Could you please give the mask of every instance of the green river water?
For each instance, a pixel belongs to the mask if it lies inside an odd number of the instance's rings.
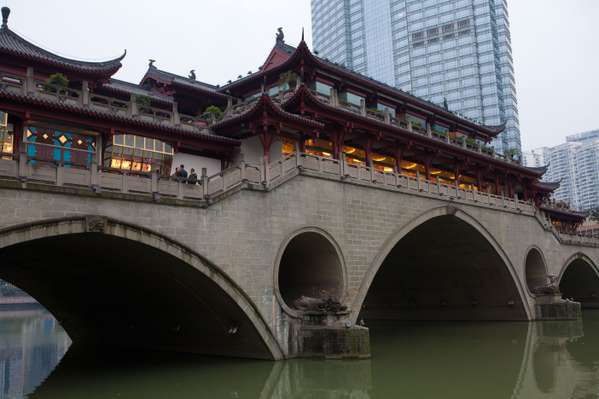
[[[583,322],[506,323],[417,323],[371,326],[372,359],[356,361],[297,360],[276,362],[237,360],[180,355],[166,355],[134,353],[89,353],[71,347],[67,335],[46,311],[34,310],[0,311],[0,398],[199,398],[346,398],[351,399],[374,398],[489,398],[599,398],[599,311],[586,312]]]

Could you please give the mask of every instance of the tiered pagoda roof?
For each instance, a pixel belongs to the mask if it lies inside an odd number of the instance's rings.
[[[373,93],[382,94],[396,100],[417,108],[422,112],[451,120],[456,125],[466,130],[486,136],[487,141],[495,137],[505,129],[505,125],[493,126],[486,126],[457,115],[445,108],[373,79],[319,57],[313,54],[303,39],[297,48],[278,42],[265,63],[259,71],[222,87],[219,91],[225,91],[233,93],[242,92],[250,85],[287,70],[297,68],[299,64],[304,69],[311,67],[330,73],[329,77],[334,80],[342,81],[344,84],[351,85],[351,82],[356,82],[370,89]],[[279,62],[272,66],[272,60],[279,57]],[[280,59],[286,57],[284,61]]]

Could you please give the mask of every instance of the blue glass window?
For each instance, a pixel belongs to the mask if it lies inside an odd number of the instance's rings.
[[[30,126],[26,132],[27,152],[28,158],[32,163],[38,161],[46,161],[59,163],[67,167],[75,166],[88,168],[91,164],[95,150],[95,137],[66,130],[42,127],[36,127]]]

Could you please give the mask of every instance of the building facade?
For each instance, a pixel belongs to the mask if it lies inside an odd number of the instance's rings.
[[[536,167],[548,165],[547,172],[542,179],[546,181],[560,181],[560,186],[553,194],[554,200],[566,202],[574,208],[583,211],[599,208],[599,130],[567,136],[566,142],[554,147],[543,147],[529,151],[524,154],[524,159],[527,166]]]
[[[505,130],[493,142],[494,149],[500,153],[521,151],[520,134],[507,6],[507,0],[312,0],[313,47],[320,55],[353,70],[437,104],[444,104],[451,110],[487,125],[505,124]]]
[[[207,182],[222,177],[222,172],[243,162],[265,169],[268,164],[297,153],[329,159],[370,175],[396,174],[432,184],[530,202],[542,207],[556,186],[539,181],[546,169],[523,167],[518,159],[496,153],[491,144],[501,133],[504,127],[481,125],[425,100],[362,75],[313,54],[303,40],[296,48],[286,44],[281,30],[273,48],[259,71],[221,86],[199,82],[193,72],[187,77],[161,70],[151,61],[139,84],[124,82],[111,77],[121,68],[124,56],[104,62],[85,62],[58,56],[29,42],[8,28],[9,9],[5,7],[0,35],[0,123],[3,168],[27,179],[56,178],[56,164],[75,182],[92,180],[92,186],[123,191],[146,190],[151,184],[162,196],[182,198],[205,198],[211,195]],[[177,168],[183,165],[202,176],[182,189]],[[64,184],[65,175],[57,179]]]

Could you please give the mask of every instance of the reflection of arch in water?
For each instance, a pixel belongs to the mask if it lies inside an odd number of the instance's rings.
[[[275,363],[268,379],[261,394],[260,399],[316,398],[344,398],[367,399],[371,397],[370,393],[373,388],[372,379],[372,369],[370,360],[345,361],[320,361],[297,359]]]
[[[107,218],[82,216],[22,225],[0,230],[0,277],[27,291],[52,312],[74,340],[89,342],[99,345],[138,346],[225,355],[265,358],[281,358],[281,351],[264,320],[247,295],[221,270],[202,256],[175,241],[147,229]]]
[[[575,363],[566,349],[570,344],[579,340],[584,336],[582,320],[570,320],[568,321],[552,321],[531,323],[527,325],[528,330],[525,349],[522,358],[522,363],[518,380],[511,397],[515,399],[524,399],[541,397],[553,398],[557,399],[575,397],[574,392],[577,386],[574,382],[579,372]]]
[[[345,361],[290,360],[283,362],[272,362],[237,360],[221,358],[203,358],[164,354],[136,355],[82,352],[74,348],[64,358],[47,380],[39,387],[31,398],[101,398],[112,397],[116,391],[123,397],[189,398],[199,396],[210,398],[244,398],[279,399],[315,397],[369,399],[372,387],[371,360]]]
[[[599,308],[599,270],[592,260],[587,256],[581,253],[577,253],[568,259],[559,277],[559,286],[564,298],[570,298],[581,303],[583,308]]]
[[[38,387],[30,398],[93,399],[113,398],[118,391],[118,397],[131,398],[259,398],[272,369],[278,362],[271,362],[210,357],[188,356],[181,354],[157,353],[137,353],[86,352],[74,347],[66,355],[49,377]]]
[[[559,347],[555,348],[554,346],[545,344],[537,344],[533,352],[533,362],[532,367],[537,387],[544,393],[552,392],[555,388],[556,382],[556,364],[557,360],[555,354],[555,352],[559,351]]]
[[[365,318],[446,320],[521,320],[530,319],[530,310],[519,278],[507,256],[489,232],[473,218],[464,212],[452,207],[443,207],[432,210],[418,217],[390,238],[366,275],[353,306],[353,320],[357,320],[360,310]]]

